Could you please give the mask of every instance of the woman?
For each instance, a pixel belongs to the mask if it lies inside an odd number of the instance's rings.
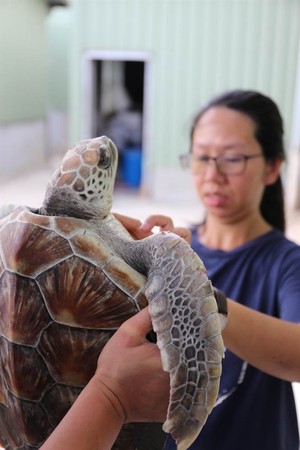
[[[202,259],[214,286],[224,292],[228,298],[228,323],[223,333],[226,351],[218,401],[199,436],[190,449],[213,450],[299,450],[299,439],[297,421],[291,381],[300,381],[300,270],[300,247],[284,238],[284,221],[283,198],[280,171],[284,158],[283,123],[276,104],[269,98],[257,92],[239,90],[226,93],[212,100],[196,117],[191,130],[191,146],[189,154],[181,157],[182,162],[190,168],[197,193],[206,211],[205,221],[192,229],[192,246]],[[172,220],[162,216],[152,216],[140,227],[132,221],[124,224],[139,237],[145,237],[155,224],[172,231]],[[177,446],[169,436],[164,449],[175,450]]]

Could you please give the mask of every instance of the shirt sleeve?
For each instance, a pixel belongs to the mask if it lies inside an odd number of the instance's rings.
[[[282,255],[281,256],[281,262],[278,297],[278,303],[279,315],[282,319],[293,322],[300,323],[300,246],[295,245]]]

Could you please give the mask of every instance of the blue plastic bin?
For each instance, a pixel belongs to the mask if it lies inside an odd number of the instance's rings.
[[[123,151],[122,158],[122,167],[123,181],[129,186],[133,188],[137,188],[140,186],[141,178],[141,173],[142,153],[141,149],[133,148],[128,148]]]

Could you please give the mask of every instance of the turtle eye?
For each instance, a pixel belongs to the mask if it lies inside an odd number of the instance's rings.
[[[111,153],[107,147],[105,146],[100,146],[99,151],[99,156],[98,167],[102,169],[107,169],[111,164]]]

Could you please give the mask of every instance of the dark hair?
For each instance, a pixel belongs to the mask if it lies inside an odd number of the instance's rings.
[[[222,94],[214,98],[206,104],[196,116],[193,122],[191,130],[191,140],[193,137],[194,131],[197,124],[202,115],[212,107],[223,106],[238,111],[247,115],[252,119],[255,124],[255,136],[262,148],[265,159],[269,161],[274,161],[280,159],[285,160],[285,155],[283,137],[284,132],[283,125],[283,121],[279,110],[275,102],[268,97],[256,91],[244,90],[234,90]],[[265,220],[275,228],[283,232],[285,231],[284,197],[281,177],[279,176],[274,184],[266,186],[265,188],[260,207],[261,213]]]

